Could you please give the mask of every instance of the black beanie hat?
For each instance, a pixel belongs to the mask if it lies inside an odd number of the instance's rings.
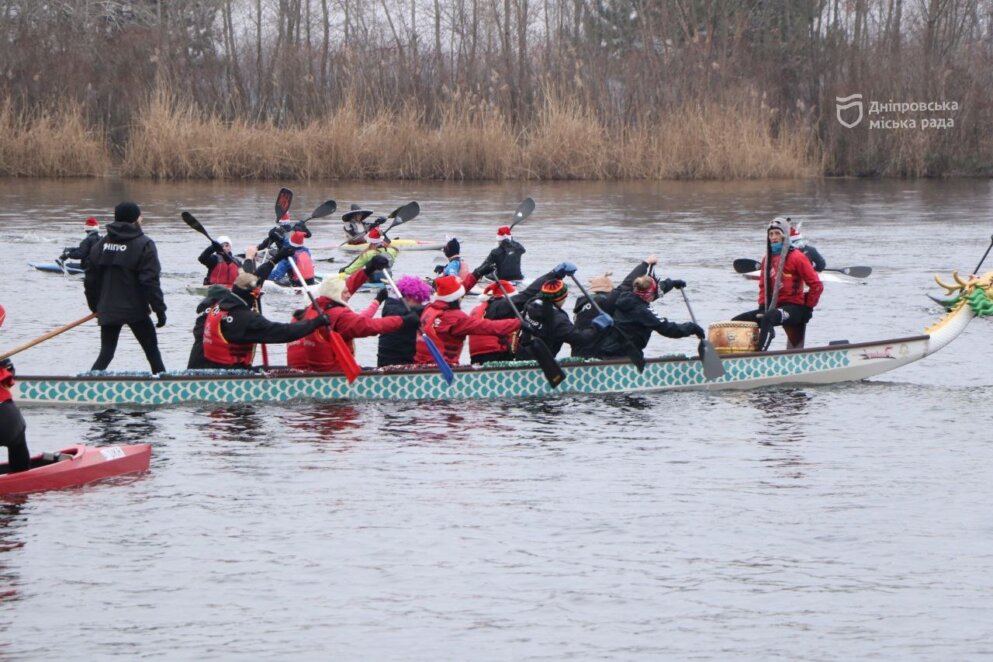
[[[445,256],[450,258],[456,256],[460,254],[460,244],[457,238],[453,238],[447,242],[443,250]]]
[[[115,207],[114,218],[115,222],[135,223],[141,215],[141,211],[139,207],[135,202],[127,201],[119,204]]]

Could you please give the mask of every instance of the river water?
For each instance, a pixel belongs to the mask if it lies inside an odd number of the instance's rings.
[[[53,450],[78,441],[98,445],[148,441],[154,446],[150,473],[97,485],[0,502],[0,658],[13,660],[124,659],[596,659],[975,659],[993,656],[993,445],[989,440],[990,322],[979,319],[941,353],[865,383],[733,393],[684,393],[446,403],[311,403],[143,408],[25,407],[32,450]],[[522,197],[533,195],[538,209],[514,233],[526,245],[525,272],[535,276],[565,258],[576,262],[584,279],[609,268],[618,280],[649,252],[659,254],[663,274],[686,279],[694,311],[703,323],[727,319],[753,305],[757,289],[729,266],[736,257],[761,257],[766,221],[777,213],[804,219],[804,233],[835,267],[866,264],[875,269],[865,285],[829,284],[808,332],[808,345],[916,335],[941,315],[925,294],[941,294],[930,276],[974,269],[993,232],[993,192],[989,181],[838,181],[722,183],[314,183],[294,185],[297,217],[329,198],[368,205],[382,213],[417,199],[423,213],[395,236],[441,241],[455,234],[473,266],[483,258]],[[0,180],[0,300],[9,312],[0,347],[9,348],[86,313],[81,281],[29,270],[27,261],[49,261],[80,238],[81,221],[93,213],[108,221],[116,201],[137,199],[162,256],[169,322],[159,335],[167,368],[184,367],[197,298],[184,289],[203,276],[195,257],[206,243],[178,219],[188,209],[215,235],[229,234],[240,247],[261,239],[271,223],[276,184]],[[98,332],[92,322],[16,356],[20,374],[66,374],[88,369],[97,353]],[[141,370],[147,364],[126,330],[112,369]],[[431,272],[434,253],[401,255],[396,274]],[[313,222],[312,247],[340,242],[337,222]],[[647,353],[694,352],[693,341],[655,338]],[[297,302],[274,295],[264,299],[271,318],[285,320]],[[655,307],[673,320],[689,319],[680,298],[669,295]],[[374,363],[374,342],[359,342],[359,362]]]

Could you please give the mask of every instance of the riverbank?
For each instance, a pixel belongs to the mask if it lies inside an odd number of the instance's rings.
[[[730,105],[688,104],[670,113],[625,126],[610,126],[572,100],[550,99],[530,124],[517,129],[495,109],[451,102],[438,123],[424,122],[417,110],[385,111],[365,117],[348,108],[297,127],[224,119],[164,93],[157,93],[137,114],[127,142],[120,150],[110,144],[104,131],[86,126],[81,109],[67,106],[34,118],[15,113],[9,105],[0,108],[0,176],[81,177],[103,176],[111,170],[122,177],[178,180],[199,179],[319,180],[330,179],[495,180],[629,180],[794,178],[818,176],[820,155],[811,129],[801,126],[774,128],[769,108],[757,100]]]

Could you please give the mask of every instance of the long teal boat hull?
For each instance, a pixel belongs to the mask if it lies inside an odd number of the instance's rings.
[[[993,272],[969,282],[954,308],[922,335],[870,342],[850,343],[797,350],[721,355],[726,374],[715,380],[707,380],[698,357],[676,356],[649,359],[643,373],[625,360],[599,361],[562,361],[565,378],[554,390],[534,362],[507,363],[496,366],[463,366],[456,368],[453,384],[447,384],[435,366],[373,370],[364,370],[351,385],[342,373],[302,373],[288,370],[260,373],[191,372],[156,376],[145,374],[88,374],[64,377],[23,376],[13,389],[19,403],[118,405],[161,405],[194,402],[233,403],[302,400],[470,400],[558,396],[573,394],[605,394],[676,390],[739,390],[791,384],[828,384],[859,380],[885,373],[932,354],[954,340],[977,315],[993,315],[993,297],[989,297]]]

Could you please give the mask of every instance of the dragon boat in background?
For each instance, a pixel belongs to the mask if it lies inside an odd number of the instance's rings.
[[[993,316],[993,271],[979,277],[962,278],[953,273],[956,286],[945,286],[951,296],[946,302],[950,309],[921,335],[867,342],[835,344],[794,350],[724,354],[720,357],[727,374],[708,381],[700,358],[681,355],[649,359],[642,373],[625,360],[561,360],[565,378],[554,390],[535,362],[518,362],[456,367],[454,383],[448,385],[434,366],[403,367],[391,369],[365,369],[351,384],[342,373],[303,373],[287,370],[252,372],[193,371],[152,376],[147,374],[86,373],[76,376],[21,376],[14,390],[19,404],[159,405],[192,402],[227,403],[302,400],[379,400],[488,399],[580,394],[601,394],[680,390],[740,390],[782,385],[830,384],[864,379],[888,372],[936,352],[958,337],[976,316]]]

